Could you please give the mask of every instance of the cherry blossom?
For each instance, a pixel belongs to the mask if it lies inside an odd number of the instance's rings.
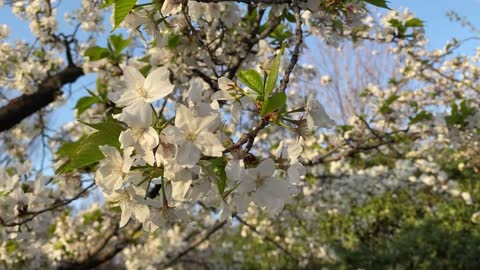
[[[137,69],[127,66],[123,68],[123,70],[126,82],[126,90],[115,103],[120,106],[125,106],[121,113],[115,117],[133,127],[144,127],[145,123],[152,123],[152,111],[150,105],[150,103],[158,100],[168,95],[173,91],[174,87],[169,80],[169,75],[170,73],[166,67],[160,67],[149,73],[146,79]]]
[[[209,156],[222,156],[222,152],[224,148],[219,140],[213,132],[218,126],[218,115],[211,115],[204,117],[195,117],[189,109],[183,105],[179,105],[176,110],[175,125],[167,127],[163,132],[164,135],[172,139],[178,147],[176,155],[176,161],[181,165],[187,167],[193,167],[199,160],[202,154]]]

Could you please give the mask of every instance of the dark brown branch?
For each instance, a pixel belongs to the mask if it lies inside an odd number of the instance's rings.
[[[248,223],[236,214],[232,215],[241,223],[247,227],[258,235],[262,237],[265,241],[272,243],[272,244],[283,252],[294,261],[297,263],[298,263],[298,259],[289,252],[291,251],[289,251],[279,243],[273,239],[267,236],[262,234],[252,225]]]
[[[85,188],[73,197],[64,201],[57,203],[56,203],[49,207],[41,210],[28,212],[22,214],[22,216],[26,216],[21,220],[16,222],[8,222],[4,221],[0,216],[0,225],[7,227],[11,227],[23,224],[32,220],[37,216],[43,213],[54,210],[61,207],[65,206],[69,204],[83,196],[87,191],[94,187],[95,183],[91,183],[90,185]]]
[[[293,9],[296,23],[296,28],[295,32],[296,36],[296,43],[293,51],[291,57],[290,62],[281,81],[281,86],[280,84],[279,92],[283,92],[284,93],[286,89],[289,82],[289,79],[290,75],[297,63],[300,55],[300,52],[303,41],[302,22],[300,14],[300,9],[298,5],[294,5]]]
[[[86,258],[83,258],[76,262],[62,262],[56,270],[85,270],[94,269],[98,266],[113,259],[114,257],[126,247],[133,242],[133,236],[142,228],[141,224],[137,224],[131,231],[127,236],[120,237],[116,242],[110,245],[105,249],[106,245],[113,236],[117,234],[117,227],[110,232],[105,238],[106,243],[101,243],[98,250],[94,250],[97,252]]]
[[[261,27],[261,21],[265,12],[265,9],[260,9],[258,18],[253,28],[252,27],[250,38],[243,40],[244,47],[246,54],[244,55],[239,55],[232,60],[228,65],[228,68],[222,76],[229,77],[227,78],[232,79],[242,64],[254,47],[260,40],[264,39],[270,35],[276,28],[281,22],[281,17],[276,17],[268,21],[265,27],[262,32],[257,35]]]
[[[354,145],[346,143],[338,146],[334,148],[325,154],[320,156],[318,156],[309,161],[306,161],[302,159],[299,161],[305,166],[312,166],[329,163],[329,162],[341,160],[356,155],[354,154],[362,153],[378,149],[383,146],[387,146],[393,143],[394,141],[391,137],[375,142],[370,141],[378,138],[376,136],[372,135],[363,140],[358,142]],[[408,134],[408,129],[404,130],[400,130],[386,135],[391,135],[395,133],[403,133],[408,136],[409,140],[415,140],[420,138],[420,134],[415,132]],[[344,147],[349,147],[342,151],[339,150]],[[401,152],[399,156],[403,156]]]
[[[208,239],[217,231],[223,227],[227,222],[227,220],[225,220],[221,222],[218,222],[213,226],[205,233],[203,237],[194,242],[182,251],[176,255],[164,264],[162,265],[161,269],[168,268],[176,264],[182,257],[186,255]]]
[[[65,261],[60,263],[57,270],[68,270],[66,269],[84,270],[93,269],[98,266],[114,258],[116,255],[133,242],[133,237],[136,233],[142,229],[142,224],[136,224],[131,231],[131,233],[126,232],[118,237],[120,238],[113,243],[110,243],[113,237],[119,234],[119,230],[118,226],[105,237],[90,254],[91,256],[79,258],[75,261]],[[155,185],[153,189],[148,192],[148,198],[155,198],[158,194],[161,188],[161,185]]]
[[[289,4],[296,0],[192,0],[192,1],[204,3],[213,3],[230,2],[234,2],[250,4],[250,3],[259,4],[264,4],[268,5],[277,4]]]
[[[37,92],[30,94],[26,94],[12,100],[5,106],[0,109],[0,132],[7,130],[19,123],[24,119],[50,104],[59,96],[62,94],[61,87],[69,83],[75,82],[78,78],[84,75],[82,68],[75,66],[69,66],[64,69],[55,75],[44,79],[38,86]]]
[[[240,148],[242,145],[250,141],[254,142],[253,141],[260,131],[266,127],[269,123],[269,122],[266,118],[262,118],[255,126],[251,131],[243,134],[237,142],[225,148],[224,152],[222,153],[227,153],[232,151],[232,150]]]

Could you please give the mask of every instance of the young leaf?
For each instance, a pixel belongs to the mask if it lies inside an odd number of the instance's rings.
[[[397,99],[401,97],[397,95],[393,95],[389,97],[388,97],[384,102],[380,108],[380,113],[385,114],[383,115],[389,114],[393,111],[392,110],[390,107],[391,104],[397,100]]]
[[[389,2],[385,0],[363,0],[363,1],[373,5],[376,6],[383,8],[390,9],[390,7],[388,7],[387,3]]]
[[[110,56],[110,51],[107,49],[102,47],[96,46],[94,46],[87,49],[84,54],[85,56],[89,57],[90,61],[97,61]]]
[[[84,141],[86,136],[82,136],[78,141],[72,142],[67,142],[61,145],[58,149],[56,154],[61,157],[70,157],[74,155],[76,150],[81,144],[82,141]]]
[[[179,35],[173,34],[168,37],[168,42],[167,46],[168,48],[173,50],[174,49],[179,45],[181,40],[181,36]]]
[[[112,30],[112,31],[116,29],[129,13],[132,10],[136,3],[136,0],[116,0],[114,4],[114,9],[113,13],[114,17],[114,26]]]
[[[139,69],[140,73],[144,76],[145,76],[146,78],[149,73],[152,67],[150,64],[148,64]]]
[[[279,24],[275,29],[269,36],[275,39],[280,42],[282,42],[288,38],[292,35],[292,32],[289,31],[288,28],[287,28],[281,24]]]
[[[405,22],[405,27],[422,27],[424,26],[423,21],[417,18],[412,18]]]
[[[110,42],[114,49],[115,54],[116,53],[119,53],[126,48],[129,44],[131,40],[130,38],[124,39],[123,40],[123,36],[120,34],[118,35],[111,35],[109,39],[110,39]]]
[[[250,69],[248,70],[242,70],[237,73],[237,76],[240,81],[247,86],[256,92],[260,95],[263,93],[263,80],[261,76],[256,70]]]
[[[285,48],[285,42],[282,46],[281,50],[276,56],[270,68],[265,86],[264,99],[266,101],[274,89],[278,78],[278,74],[280,66],[281,58]]]
[[[105,0],[103,4],[102,4],[100,8],[102,9],[114,4],[116,0]]]
[[[98,97],[94,96],[86,96],[81,98],[77,101],[77,102],[75,109],[77,109],[77,115],[81,115],[84,111],[91,107],[92,105],[101,101]]]
[[[57,173],[66,173],[92,164],[104,158],[104,157],[99,148],[100,145],[110,145],[119,148],[120,146],[118,139],[120,133],[123,129],[120,125],[115,122],[107,120],[107,121],[95,124],[86,124],[98,131],[86,136],[85,136],[76,142],[67,143],[61,146],[57,152],[57,154],[66,158],[68,160],[57,169]]]
[[[287,100],[287,97],[285,93],[277,93],[268,99],[268,103],[266,100],[265,104],[266,104],[262,109],[262,115],[264,115],[279,109],[285,105]]]
[[[421,111],[416,115],[415,116],[410,118],[409,126],[420,122],[426,120],[431,120],[433,116],[432,115],[431,113],[425,111]]]
[[[216,177],[217,187],[220,195],[224,193],[227,183],[227,179],[225,169],[225,167],[227,163],[225,159],[221,158],[218,158],[210,160],[210,164],[212,171],[216,174],[217,178]]]

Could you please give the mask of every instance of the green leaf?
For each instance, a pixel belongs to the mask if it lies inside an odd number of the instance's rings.
[[[102,153],[99,148],[100,145],[110,145],[119,148],[120,144],[118,139],[121,131],[125,130],[119,124],[111,120],[107,120],[107,121],[95,124],[91,124],[83,123],[97,130],[97,132],[84,136],[77,141],[68,143],[61,146],[57,152],[58,155],[67,159],[68,160],[57,169],[57,173],[66,173],[92,164],[104,158]]]
[[[401,97],[397,95],[393,95],[391,96],[385,100],[385,101],[382,105],[380,109],[380,112],[385,115],[388,114],[390,114],[392,111],[390,107],[391,104],[399,98]]]
[[[418,123],[424,120],[431,120],[432,118],[432,114],[428,112],[424,111],[422,111],[418,113],[418,114],[411,118],[409,123],[410,125]]]
[[[391,19],[388,21],[392,27],[399,28],[399,27],[403,27],[403,25],[401,21],[397,19],[393,19],[395,18]]]
[[[32,52],[32,55],[38,57],[36,58],[41,58],[41,59],[45,57],[46,55],[46,51],[43,49],[39,49],[41,50],[36,50]]]
[[[263,93],[263,81],[262,77],[257,71],[253,69],[248,69],[250,70],[242,70],[237,73],[237,76],[240,81],[247,86],[256,92],[260,95]]]
[[[18,249],[19,245],[15,240],[9,239],[6,241],[5,248],[7,254],[11,254],[12,253]]]
[[[452,103],[451,106],[451,114],[447,116],[445,116],[445,119],[448,126],[451,126],[456,124],[460,124],[464,122],[464,119],[459,111],[458,105],[456,103]]]
[[[84,214],[83,215],[83,225],[86,225],[91,224],[96,221],[100,221],[102,217],[102,213],[100,209],[96,209],[92,212],[88,212]]]
[[[80,146],[81,142],[85,140],[86,136],[82,136],[78,141],[72,142],[67,142],[62,144],[57,151],[57,155],[58,155],[61,157],[70,157],[74,155],[77,148]]]
[[[210,167],[217,177],[217,186],[219,193],[219,194],[223,194],[227,185],[227,179],[225,171],[225,167],[227,163],[227,161],[223,158],[218,158],[210,160]]]
[[[152,67],[150,64],[148,64],[139,69],[139,71],[144,77],[148,77],[147,76],[149,73]]]
[[[405,27],[422,27],[424,26],[423,21],[417,18],[412,18],[405,22]]]
[[[353,130],[354,127],[350,125],[341,125],[337,127],[341,128],[340,129],[342,133],[343,134],[351,130]]]
[[[460,103],[460,107],[454,102],[452,102],[451,107],[451,114],[445,117],[446,122],[448,126],[459,125],[464,128],[467,124],[467,118],[475,112],[474,108],[469,107],[468,103],[464,100]]]
[[[57,226],[54,222],[53,224],[50,225],[48,229],[48,237],[50,238],[54,236]]]
[[[390,9],[390,7],[388,7],[387,3],[389,2],[385,0],[363,0],[363,1],[375,6],[377,6],[383,8]]]
[[[293,13],[287,12],[285,16],[285,17],[289,22],[293,23],[297,22],[296,21],[295,17]]]
[[[109,50],[105,48],[97,46],[94,46],[87,49],[84,54],[85,56],[89,57],[90,61],[97,61],[104,58],[109,57],[111,54]]]
[[[292,32],[282,24],[279,24],[275,29],[269,36],[272,38],[276,39],[277,41],[282,42],[288,38],[292,36]]]
[[[235,184],[230,188],[225,190],[223,194],[222,195],[222,196],[224,199],[231,193],[237,189],[241,182],[239,182]]]
[[[179,35],[170,35],[168,38],[168,42],[167,46],[168,48],[173,50],[174,49],[180,44],[181,36]]]
[[[270,95],[274,89],[278,78],[278,74],[280,66],[281,58],[285,48],[285,42],[282,46],[281,50],[276,56],[270,68],[267,79],[265,89],[264,96],[264,100],[267,100]]]
[[[264,115],[279,109],[285,105],[287,100],[287,97],[285,93],[278,93],[274,95],[265,102],[266,105],[262,108],[262,115]]]
[[[101,102],[101,101],[98,97],[94,96],[86,96],[84,97],[83,97],[78,100],[76,105],[75,108],[77,111],[77,115],[81,115],[84,111],[91,107],[93,104]]]
[[[109,37],[110,43],[113,46],[114,50],[115,53],[119,53],[126,48],[129,44],[131,40],[130,38],[124,39],[123,40],[123,36],[120,34],[118,35],[112,35]]]
[[[113,13],[114,19],[114,26],[112,30],[112,31],[116,29],[119,25],[125,18],[133,8],[136,4],[136,0],[116,0],[114,4],[114,9]]]
[[[116,0],[105,0],[101,7],[102,9],[114,4]]]
[[[116,135],[118,132],[118,136],[122,130],[123,132],[124,128],[115,120],[111,119],[108,119],[103,122],[97,123],[88,123],[81,121],[79,121],[79,122],[88,126],[98,131],[99,132],[103,132],[105,136],[106,135]],[[117,141],[118,145],[119,147],[119,143]],[[116,143],[115,146],[117,145]]]

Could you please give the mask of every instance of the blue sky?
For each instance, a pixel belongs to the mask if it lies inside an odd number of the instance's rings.
[[[467,29],[462,27],[459,23],[451,22],[445,15],[447,11],[456,11],[460,16],[464,16],[472,22],[476,26],[480,27],[480,16],[477,15],[480,11],[480,0],[390,0],[390,7],[394,9],[407,8],[417,15],[416,16],[424,21],[426,28],[426,32],[427,36],[430,41],[429,48],[439,48],[445,45],[446,41],[454,37],[461,39],[473,35]],[[474,49],[479,45],[478,42],[471,42],[462,49],[469,51]]]
[[[416,16],[424,21],[426,28],[426,34],[431,43],[427,46],[431,49],[443,47],[448,39],[455,37],[460,39],[473,35],[468,29],[464,28],[458,23],[450,22],[445,13],[450,10],[457,12],[458,14],[467,18],[475,25],[480,27],[480,16],[477,15],[480,10],[480,0],[390,0],[389,6],[394,9],[407,8],[417,15]],[[86,85],[93,89],[94,85],[91,84],[95,79],[92,75],[81,78],[72,87],[74,95],[62,109],[60,113],[53,115],[51,119],[51,124],[56,127],[62,126],[64,122],[73,120],[73,108],[77,99],[87,93],[84,90]],[[17,18],[12,14],[9,7],[0,8],[0,24],[8,24],[12,30],[11,39],[25,39],[31,43],[33,40],[28,25]],[[62,2],[61,8],[58,12],[61,22],[59,28],[67,33],[72,32],[72,28],[63,23],[63,13],[78,7],[80,1],[67,0]],[[479,45],[477,40],[467,44],[462,48],[463,52],[470,53]],[[100,38],[99,41],[104,44],[105,41]],[[105,22],[108,23],[108,17]],[[383,10],[378,11],[383,12]]]
[[[431,41],[431,48],[437,48],[443,46],[446,40],[454,36],[461,38],[468,36],[469,32],[458,24],[450,22],[445,15],[447,11],[452,10],[457,12],[462,16],[466,16],[475,25],[480,26],[480,16],[477,15],[480,11],[480,0],[390,0],[389,4],[393,9],[408,8],[417,15],[417,17],[425,21],[427,31],[427,35]],[[31,38],[28,25],[22,22],[12,15],[8,7],[0,8],[0,24],[5,24],[10,25],[13,30],[12,38]],[[66,11],[77,7],[80,1],[70,1],[63,1],[58,14],[62,14]]]

